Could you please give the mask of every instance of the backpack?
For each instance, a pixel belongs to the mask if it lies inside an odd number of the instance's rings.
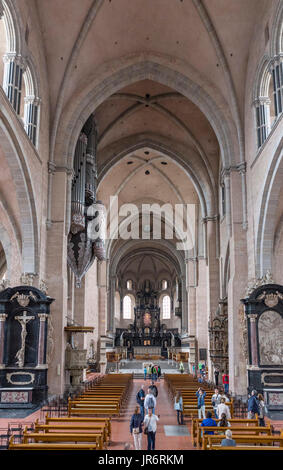
[[[141,402],[140,391],[139,391],[136,396],[136,400],[139,404]]]
[[[154,401],[152,397],[149,397],[148,400],[147,404],[148,408],[154,408]]]

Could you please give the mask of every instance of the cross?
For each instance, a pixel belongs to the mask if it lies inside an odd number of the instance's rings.
[[[16,352],[16,357],[19,361],[17,363],[19,367],[23,367],[24,363],[25,351],[25,341],[27,333],[26,328],[27,323],[35,318],[34,316],[28,316],[26,311],[24,311],[22,316],[15,316],[15,320],[19,321],[21,325],[22,329],[21,334],[21,347],[17,353]]]

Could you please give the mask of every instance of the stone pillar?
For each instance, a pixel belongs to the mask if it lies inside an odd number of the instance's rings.
[[[0,368],[2,368],[6,365],[3,364],[4,354],[4,343],[5,323],[7,316],[6,314],[0,314]]]
[[[49,392],[52,394],[63,394],[65,382],[65,374],[64,370],[65,352],[66,341],[64,329],[67,323],[68,306],[67,305],[68,292],[67,271],[67,238],[65,234],[66,197],[67,175],[65,171],[55,171],[54,165],[53,175],[52,194],[50,212],[50,220],[48,221],[47,242],[46,278],[50,294],[55,300],[52,306],[52,316],[55,338],[54,337],[55,346],[52,360],[49,365],[48,374],[48,380]]]
[[[24,58],[20,55],[16,53],[7,53],[3,56],[4,66],[4,77],[3,88],[8,98],[17,114],[20,114],[20,110],[22,87],[23,74],[26,67],[26,62]]]
[[[250,324],[250,332],[251,352],[251,365],[254,366],[258,366],[258,355],[257,334],[257,324],[256,326],[257,315],[255,314],[249,314],[248,316]]]
[[[38,349],[38,367],[45,365],[44,359],[45,353],[45,340],[46,324],[46,320],[49,316],[46,314],[38,314],[38,316],[40,320],[39,332]]]
[[[39,111],[40,99],[33,96],[29,96],[24,98],[25,107],[24,110],[24,121],[25,129],[27,134],[34,146],[36,146],[37,142],[37,128],[39,120]]]
[[[230,279],[228,285],[228,334],[230,391],[238,395],[245,395],[247,386],[246,361],[241,346],[241,338],[243,338],[243,332],[240,319],[242,310],[241,299],[244,295],[247,284],[247,275],[248,271],[247,262],[247,241],[246,232],[243,228],[243,223],[242,202],[240,198],[242,185],[241,176],[238,171],[231,171],[230,177],[231,187],[231,205],[232,227],[232,232],[229,244],[230,254]]]

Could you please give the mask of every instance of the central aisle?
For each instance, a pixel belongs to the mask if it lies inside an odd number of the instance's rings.
[[[191,440],[190,431],[190,422],[187,421],[185,428],[189,434],[185,436],[178,436],[177,433],[181,431],[182,426],[178,426],[177,421],[176,412],[173,408],[172,402],[169,399],[166,386],[164,384],[164,379],[155,383],[158,389],[157,405],[155,413],[161,416],[158,424],[156,438],[156,450],[194,450]],[[125,443],[131,443],[131,450],[134,449],[133,438],[129,430],[130,420],[136,405],[136,395],[142,383],[145,384],[145,391],[147,394],[147,387],[152,383],[148,380],[146,381],[139,379],[134,379],[132,388],[125,408],[119,418],[112,418],[112,442],[108,449],[111,450],[119,450],[124,449]],[[142,443],[143,441],[142,450],[147,450],[147,437],[143,434]],[[169,433],[174,435],[168,435]]]

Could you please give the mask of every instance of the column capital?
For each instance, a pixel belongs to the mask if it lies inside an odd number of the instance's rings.
[[[24,99],[24,103],[27,104],[31,104],[35,106],[38,106],[41,102],[41,98],[37,97],[33,95],[28,95],[30,96],[25,96]]]
[[[215,214],[217,215],[210,216],[206,216],[201,219],[203,224],[206,224],[208,222],[217,222],[219,219],[219,214]]]
[[[259,107],[261,105],[270,105],[271,103],[271,101],[269,97],[265,96],[261,96],[257,97],[253,102],[253,104],[255,107]]]
[[[258,314],[248,314],[247,316],[250,320],[251,322],[255,322],[258,317]]]
[[[3,62],[6,63],[14,62],[23,70],[25,70],[27,66],[27,62],[25,57],[22,56],[22,55],[15,52],[8,52],[3,55]]]
[[[48,317],[48,314],[39,313],[38,316],[40,320],[40,322],[45,322]]]

